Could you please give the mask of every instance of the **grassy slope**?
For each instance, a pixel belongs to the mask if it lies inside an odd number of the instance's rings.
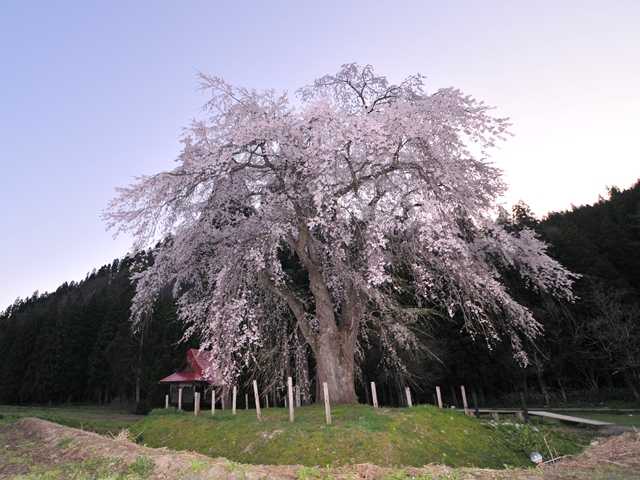
[[[0,416],[7,420],[24,417],[36,417],[72,427],[96,432],[102,434],[116,434],[120,431],[127,428],[140,419],[140,416],[131,415],[119,410],[93,406],[35,407],[31,407],[0,405]]]
[[[192,413],[156,410],[130,429],[144,443],[153,447],[167,447],[179,450],[193,450],[214,457],[225,457],[236,462],[270,464],[337,465],[369,462],[384,466],[408,465],[419,466],[431,463],[442,463],[452,466],[475,466],[499,468],[506,466],[531,466],[527,453],[534,450],[546,453],[543,433],[551,447],[560,454],[576,453],[589,441],[590,435],[577,435],[564,430],[517,425],[502,425],[498,427],[467,417],[456,411],[442,410],[429,406],[420,406],[410,409],[373,409],[367,406],[337,407],[333,409],[333,425],[325,426],[323,410],[319,407],[309,406],[297,409],[295,424],[288,423],[287,410],[276,408],[263,410],[264,421],[258,424],[254,411],[240,410],[235,417],[227,410],[223,412],[217,411],[214,418],[206,411],[196,418]]]

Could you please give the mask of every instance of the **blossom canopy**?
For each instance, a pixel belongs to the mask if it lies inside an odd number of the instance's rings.
[[[182,319],[223,362],[225,375],[233,376],[260,351],[278,344],[307,346],[315,358],[316,380],[328,382],[332,397],[345,402],[354,401],[354,372],[368,336],[377,335],[390,364],[403,369],[398,350],[420,348],[413,330],[420,308],[410,308],[400,299],[408,284],[415,306],[440,306],[452,316],[462,314],[466,331],[490,339],[509,338],[517,355],[522,353],[521,336],[534,337],[541,327],[528,309],[514,300],[501,280],[505,271],[517,271],[528,287],[570,299],[573,275],[546,254],[546,245],[530,230],[510,232],[497,220],[497,200],[506,188],[500,171],[488,161],[491,149],[508,135],[509,120],[493,116],[491,107],[451,87],[427,93],[422,75],[412,75],[396,85],[369,66],[348,64],[299,91],[299,101],[291,102],[286,94],[232,87],[220,78],[201,75],[202,86],[211,96],[205,107],[206,115],[187,129],[175,169],[145,177],[121,190],[105,215],[111,226],[133,232],[139,248],[158,244],[153,264],[138,275],[131,317],[138,321],[150,312],[159,290],[172,284]]]

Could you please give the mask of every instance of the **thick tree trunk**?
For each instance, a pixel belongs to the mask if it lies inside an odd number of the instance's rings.
[[[357,396],[355,390],[354,368],[355,356],[354,346],[339,335],[332,336],[324,335],[319,338],[315,350],[317,387],[317,391],[322,391],[322,383],[327,382],[329,391],[329,397],[331,404],[342,404],[357,403]],[[316,401],[322,401],[322,396],[317,394]]]
[[[310,288],[315,300],[315,312],[319,325],[319,332],[312,344],[312,348],[316,362],[316,376],[320,389],[325,381],[328,385],[330,403],[335,404],[357,403],[357,396],[355,390],[355,349],[357,334],[357,329],[360,313],[354,289],[349,288],[345,294],[342,314],[338,317],[336,311],[336,306],[322,274],[313,262],[308,261],[309,269]],[[322,397],[317,396],[317,402]]]
[[[316,366],[316,402],[322,401],[322,383],[327,382],[330,403],[335,404],[357,403],[357,396],[355,390],[355,351],[360,318],[362,317],[362,309],[357,290],[352,286],[347,286],[343,300],[337,304],[328,287],[322,271],[322,248],[311,235],[302,208],[297,238],[290,238],[290,245],[295,251],[309,276],[309,287],[314,300],[313,316],[318,323],[313,325],[309,321],[309,309],[293,292],[271,283],[272,287],[286,300],[297,320],[302,333],[314,354]]]

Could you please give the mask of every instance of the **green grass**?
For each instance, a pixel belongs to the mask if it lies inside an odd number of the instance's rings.
[[[19,418],[28,417],[35,417],[72,427],[96,432],[102,434],[116,434],[136,422],[142,417],[129,414],[121,410],[92,406],[72,406],[50,407],[16,406],[0,405],[0,423],[12,421]]]
[[[567,427],[552,425],[522,425],[508,422],[497,424],[466,417],[459,411],[438,409],[430,406],[420,406],[410,409],[373,409],[367,406],[337,407],[333,409],[333,426],[325,425],[323,407],[311,406],[296,409],[296,423],[289,423],[286,409],[272,408],[263,410],[264,422],[257,423],[254,411],[239,410],[235,417],[228,411],[217,411],[213,419],[208,411],[203,411],[200,417],[194,417],[192,413],[169,410],[155,410],[147,417],[134,416],[114,409],[83,406],[53,407],[30,407],[0,406],[0,425],[27,416],[42,418],[65,425],[106,434],[115,434],[126,428],[141,442],[154,447],[167,447],[178,450],[194,450],[213,457],[225,457],[233,462],[258,464],[302,464],[310,467],[370,462],[384,466],[419,466],[429,463],[442,463],[452,466],[473,466],[495,468],[507,466],[531,466],[528,455],[534,449],[549,457],[544,438],[557,454],[574,454],[591,440],[591,431],[583,429],[578,432]],[[610,415],[619,420],[629,418],[637,421],[638,416]],[[67,448],[71,442],[63,437],[58,447]],[[194,472],[202,466],[194,464]]]
[[[60,439],[57,444],[56,446],[61,449],[65,449],[71,446],[74,440],[70,437],[65,437],[61,439]]]
[[[155,447],[166,447],[177,450],[192,450],[214,457],[224,457],[235,462],[255,464],[301,464],[307,466],[330,466],[370,462],[383,466],[420,466],[430,463],[441,463],[452,466],[474,466],[492,468],[502,468],[506,466],[531,466],[528,454],[534,449],[546,455],[545,437],[553,450],[559,454],[573,454],[581,450],[592,437],[586,432],[578,434],[566,428],[512,424],[495,424],[466,417],[459,411],[442,410],[429,406],[420,406],[409,409],[376,409],[362,406],[339,406],[332,409],[333,425],[325,426],[323,409],[315,405],[296,409],[296,422],[289,423],[286,409],[274,408],[263,410],[263,422],[257,422],[254,411],[240,410],[235,417],[228,411],[217,411],[214,417],[204,410],[198,418],[191,413],[169,410],[156,410],[130,428],[142,443]]]

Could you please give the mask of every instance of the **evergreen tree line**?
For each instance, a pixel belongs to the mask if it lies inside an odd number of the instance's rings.
[[[139,332],[132,332],[129,316],[129,308],[134,291],[130,276],[134,267],[148,260],[146,253],[133,257],[125,257],[88,274],[84,281],[65,283],[51,294],[33,294],[30,298],[17,300],[0,317],[0,403],[28,403],[55,404],[63,402],[91,402],[101,404],[117,402],[128,403],[138,400],[141,407],[146,403],[159,402],[164,393],[157,380],[180,367],[184,359],[184,346],[179,343],[182,336],[182,325],[177,321],[175,306],[167,293],[157,300],[154,314]]]
[[[515,362],[509,346],[498,343],[490,351],[482,341],[459,335],[462,319],[437,322],[431,342],[442,363],[431,360],[422,367],[428,380],[427,399],[432,395],[433,384],[457,385],[464,384],[480,404],[519,405],[523,399],[537,405],[571,402],[597,403],[607,400],[640,401],[640,181],[633,186],[625,191],[610,187],[608,198],[601,198],[594,205],[575,207],[568,211],[550,214],[543,220],[537,220],[525,203],[518,203],[504,221],[512,229],[533,228],[549,245],[549,253],[572,271],[581,275],[573,288],[578,299],[573,303],[559,301],[524,289],[519,281],[510,281],[510,290],[519,301],[530,307],[545,330],[535,343],[526,345],[529,362],[526,368]],[[461,404],[450,387],[444,390],[450,403]]]
[[[372,338],[359,373],[358,394],[362,402],[369,400],[368,383],[376,380],[379,400],[386,405],[403,404],[404,386],[410,385],[417,401],[434,402],[434,386],[440,384],[446,403],[460,405],[459,385],[466,385],[471,403],[508,405],[525,401],[538,404],[609,400],[640,400],[640,182],[626,191],[610,188],[608,198],[538,220],[523,202],[502,220],[512,229],[533,228],[550,245],[549,253],[572,271],[581,275],[574,288],[578,298],[575,303],[562,302],[524,289],[518,280],[509,281],[510,291],[532,310],[545,329],[535,343],[526,345],[529,361],[526,367],[515,361],[508,342],[489,345],[481,338],[473,339],[462,332],[462,318],[428,314],[424,337],[426,355],[408,359],[409,375],[399,376],[385,366]],[[0,315],[0,403],[123,402],[137,404],[140,409],[161,404],[165,389],[157,380],[183,366],[186,348],[197,345],[197,339],[181,343],[184,326],[177,320],[176,309],[168,291],[157,299],[153,314],[138,331],[132,331],[128,313],[134,290],[130,277],[134,270],[152,259],[147,252],[115,261],[88,275],[83,281],[62,284],[55,292],[18,300]]]

